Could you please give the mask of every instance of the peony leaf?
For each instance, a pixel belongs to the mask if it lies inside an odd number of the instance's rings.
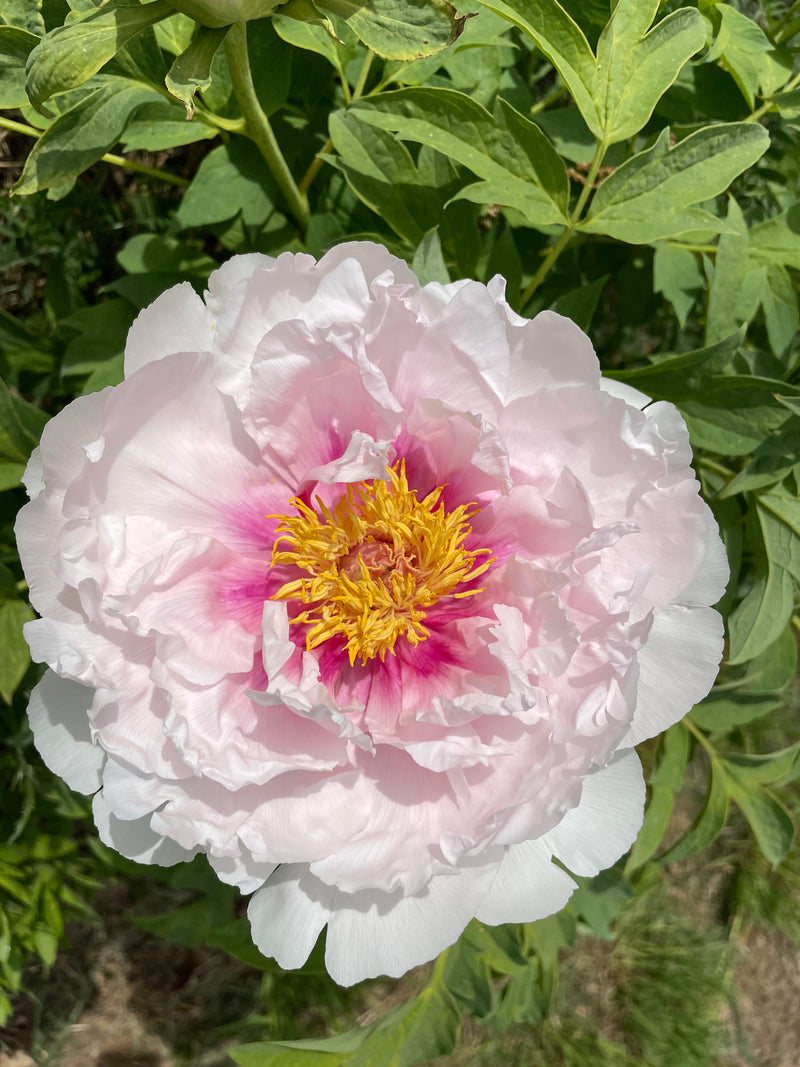
[[[22,631],[23,624],[35,618],[35,614],[23,600],[14,599],[0,602],[0,699],[10,706],[14,694],[25,673],[30,662],[29,650]]]
[[[442,217],[442,205],[458,188],[455,169],[448,161],[444,161],[444,173],[434,175],[422,173],[405,145],[389,132],[363,122],[352,112],[344,113],[334,112],[329,119],[329,135],[338,155],[328,161],[342,171],[355,194],[412,247],[418,245],[428,230],[445,221]]]
[[[27,31],[40,37],[45,34],[45,27],[41,10],[42,4],[41,0],[0,0],[0,23],[6,26],[15,27]]]
[[[750,254],[756,259],[789,267],[800,270],[800,202],[785,211],[751,227],[749,232]]]
[[[703,808],[686,834],[659,858],[662,863],[676,862],[700,852],[714,841],[726,823],[729,805],[729,796],[724,775],[716,762],[712,762],[709,791]]]
[[[32,450],[39,442],[43,427],[48,420],[48,416],[38,408],[11,394],[5,382],[0,378],[0,458],[14,462],[26,462]]]
[[[442,252],[441,243],[437,228],[432,228],[425,233],[414,254],[411,265],[413,271],[423,285],[430,282],[449,283],[451,279]]]
[[[532,226],[567,223],[569,183],[564,164],[540,129],[500,98],[493,115],[466,95],[450,89],[430,88],[410,88],[382,94],[376,101],[358,101],[352,110],[363,121],[380,128],[396,131],[401,138],[428,145],[469,169],[484,180],[461,190],[457,197],[480,203],[493,202],[518,209]]]
[[[327,59],[335,69],[343,82],[347,82],[346,69],[347,63],[357,56],[358,48],[358,40],[355,34],[346,23],[341,30],[342,38],[337,36],[329,19],[323,17],[317,12],[317,20],[310,17],[301,18],[300,13],[312,8],[312,4],[304,4],[298,11],[297,0],[293,0],[290,4],[282,6],[273,17],[272,23],[277,34],[285,41],[291,45],[317,53]]]
[[[460,1027],[460,1013],[453,996],[442,982],[436,980],[436,969],[433,979],[415,998],[391,1011],[379,1021],[372,1032],[348,1062],[349,1067],[412,1067],[451,1052],[455,1045]]]
[[[167,0],[152,0],[144,5],[135,0],[110,0],[101,8],[92,10],[78,19],[52,30],[31,53],[27,67],[27,92],[32,102],[38,107],[56,93],[80,86],[100,70],[129,39],[146,27],[174,13]]]
[[[455,7],[446,0],[314,0],[314,6],[322,13],[342,18],[365,45],[384,59],[410,61],[438,53],[457,39],[463,29],[467,16],[457,16]]]
[[[747,226],[740,208],[735,199],[731,196],[728,201],[727,220],[730,226],[729,232],[723,233],[718,241],[708,298],[708,308],[706,318],[705,343],[712,344],[727,336],[753,317],[757,309],[758,303],[747,290],[746,277],[750,270],[748,255],[748,235]]]
[[[101,85],[56,119],[37,142],[27,158],[23,172],[13,189],[16,195],[27,195],[46,189],[55,189],[72,180],[97,161],[119,141],[128,122],[142,105],[162,100],[156,90],[121,78],[108,78]]]
[[[675,795],[682,785],[689,756],[688,733],[679,722],[671,727],[665,734],[661,743],[661,755],[657,766],[650,779],[650,793],[643,824],[625,867],[626,876],[643,866],[655,853],[661,843],[674,807]]]
[[[165,79],[166,86],[170,93],[185,105],[187,119],[192,119],[195,110],[194,99],[196,92],[207,90],[211,84],[211,63],[217,50],[224,40],[229,28],[215,29],[200,26],[196,35],[187,49],[175,59]]]
[[[684,327],[689,313],[697,299],[699,291],[703,286],[704,280],[694,253],[685,248],[668,243],[658,243],[655,247],[653,266],[653,292],[660,292],[671,305],[681,326]]]
[[[647,32],[658,10],[658,0],[620,0],[600,37],[595,57],[582,31],[556,0],[484,0],[485,6],[507,18],[527,34],[557,68],[592,132],[608,145],[627,139],[644,127],[663,93],[670,87],[689,58],[704,46],[706,37],[705,23],[699,12],[692,8],[682,8],[670,14]]]
[[[717,37],[705,57],[704,62],[719,61],[720,66],[729,72],[738,86],[752,111],[755,106],[755,96],[761,80],[767,75],[769,68],[769,55],[774,47],[757,23],[727,3],[721,3],[716,7],[721,19]]]
[[[763,573],[731,616],[729,622],[730,648],[728,659],[729,664],[742,663],[761,653],[778,639],[791,617],[794,606],[794,585],[800,574],[800,503],[782,493],[768,493],[760,496],[756,508],[764,555]]]
[[[709,126],[694,133],[669,150],[669,129],[664,129],[653,146],[629,159],[603,182],[593,200],[587,218],[578,225],[584,232],[607,235],[632,244],[650,243],[693,230],[709,229],[715,232],[731,232],[731,225],[705,210],[694,206],[725,191],[734,178],[756,162],[769,147],[769,134],[759,124],[742,122]]]
[[[9,109],[22,107],[30,103],[25,87],[25,67],[29,55],[39,42],[39,38],[34,34],[16,27],[0,25],[0,109]]]
[[[214,148],[202,161],[173,219],[173,230],[180,231],[195,226],[206,226],[229,220],[240,214],[247,226],[263,226],[268,219],[278,221],[284,218],[275,206],[278,191],[257,150],[251,142],[239,137],[231,137],[227,144]],[[224,188],[227,195],[221,197],[218,192]]]
[[[731,795],[745,816],[755,836],[760,849],[767,860],[777,866],[785,859],[791,847],[794,834],[794,827],[791,817],[785,808],[771,793],[757,785],[747,782],[740,773],[728,764],[726,774]]]

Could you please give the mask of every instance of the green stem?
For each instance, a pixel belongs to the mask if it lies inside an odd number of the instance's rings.
[[[146,175],[184,188],[190,184],[188,180],[160,169],[146,165],[116,154],[106,153],[100,158],[104,162],[134,172]],[[0,117],[0,126],[15,132],[38,139],[42,137],[44,132],[35,128],[4,117]]]
[[[352,96],[352,101],[356,101],[362,96],[373,60],[374,54],[371,50],[367,50],[367,53],[355,87]]]
[[[719,758],[717,751],[705,735],[691,720],[687,715],[682,721],[682,724],[687,731],[694,736],[697,741],[705,750],[712,762],[718,762]]]
[[[298,188],[278,144],[268,119],[262,108],[254,87],[249,60],[246,23],[239,22],[232,25],[225,41],[225,46],[234,92],[245,121],[245,133],[257,146],[284,197],[289,210],[303,231],[307,231],[310,215],[307,199]]]
[[[605,140],[598,143],[586,180],[574,209],[571,214],[567,225],[556,242],[549,250],[522,296],[520,305],[521,309],[525,308],[548,273],[570,241],[578,225],[584,208],[588,200],[608,146]]]
[[[723,465],[711,459],[701,456],[695,455],[695,462],[699,465],[730,480],[735,476],[735,472]]]

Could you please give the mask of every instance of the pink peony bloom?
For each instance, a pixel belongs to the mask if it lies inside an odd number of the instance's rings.
[[[399,975],[452,944],[472,917],[489,924],[535,920],[561,909],[575,887],[569,873],[593,875],[626,852],[641,825],[644,787],[634,745],[678,721],[711,688],[722,649],[722,621],[713,609],[729,573],[718,531],[693,475],[686,427],[674,407],[602,378],[590,342],[572,322],[548,311],[528,321],[508,309],[501,281],[420,285],[405,264],[374,244],[344,244],[326,255],[238,256],[213,274],[203,302],[187,282],[166,292],[138,317],[129,335],[123,384],[76,400],[48,424],[26,475],[32,501],[21,511],[16,530],[33,603],[42,617],[25,628],[33,656],[51,667],[30,698],[30,721],[44,761],[78,791],[95,793],[94,816],[103,841],[139,862],[172,864],[203,850],[220,878],[253,895],[248,911],[256,945],[289,969],[301,965],[327,924],[327,969],[343,985],[377,974]]]

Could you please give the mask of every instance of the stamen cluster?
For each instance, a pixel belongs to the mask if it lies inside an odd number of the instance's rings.
[[[294,565],[309,575],[286,582],[273,597],[279,600],[298,600],[311,607],[292,618],[293,624],[307,624],[306,645],[308,651],[337,635],[344,638],[351,666],[359,656],[363,664],[377,656],[383,662],[387,651],[393,653],[398,638],[403,636],[414,646],[425,640],[430,632],[423,623],[428,609],[444,597],[462,598],[484,591],[478,588],[456,588],[474,581],[490,567],[492,558],[478,563],[479,557],[489,555],[490,549],[467,549],[463,541],[472,532],[468,521],[478,510],[472,502],[447,511],[441,501],[443,487],[437,487],[420,502],[414,489],[409,489],[404,462],[387,469],[388,479],[348,485],[345,493],[332,510],[316,497],[317,511],[298,498],[291,499],[299,514],[281,515],[271,563]]]

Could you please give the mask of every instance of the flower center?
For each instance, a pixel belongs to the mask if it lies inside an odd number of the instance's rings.
[[[446,512],[440,498],[444,487],[438,487],[420,502],[407,483],[404,462],[388,469],[389,479],[348,485],[346,493],[331,511],[317,496],[317,511],[296,498],[290,501],[299,514],[281,516],[271,564],[293,564],[308,575],[285,583],[274,596],[275,600],[297,601],[310,606],[291,621],[308,625],[305,647],[309,650],[337,635],[344,638],[351,665],[360,657],[362,664],[377,656],[383,661],[387,651],[393,653],[397,639],[402,636],[415,646],[431,634],[424,624],[427,611],[443,597],[463,598],[482,592],[482,588],[457,589],[484,573],[494,560],[477,561],[491,551],[487,548],[469,550],[462,544],[471,531],[468,521],[479,510],[472,502]]]

